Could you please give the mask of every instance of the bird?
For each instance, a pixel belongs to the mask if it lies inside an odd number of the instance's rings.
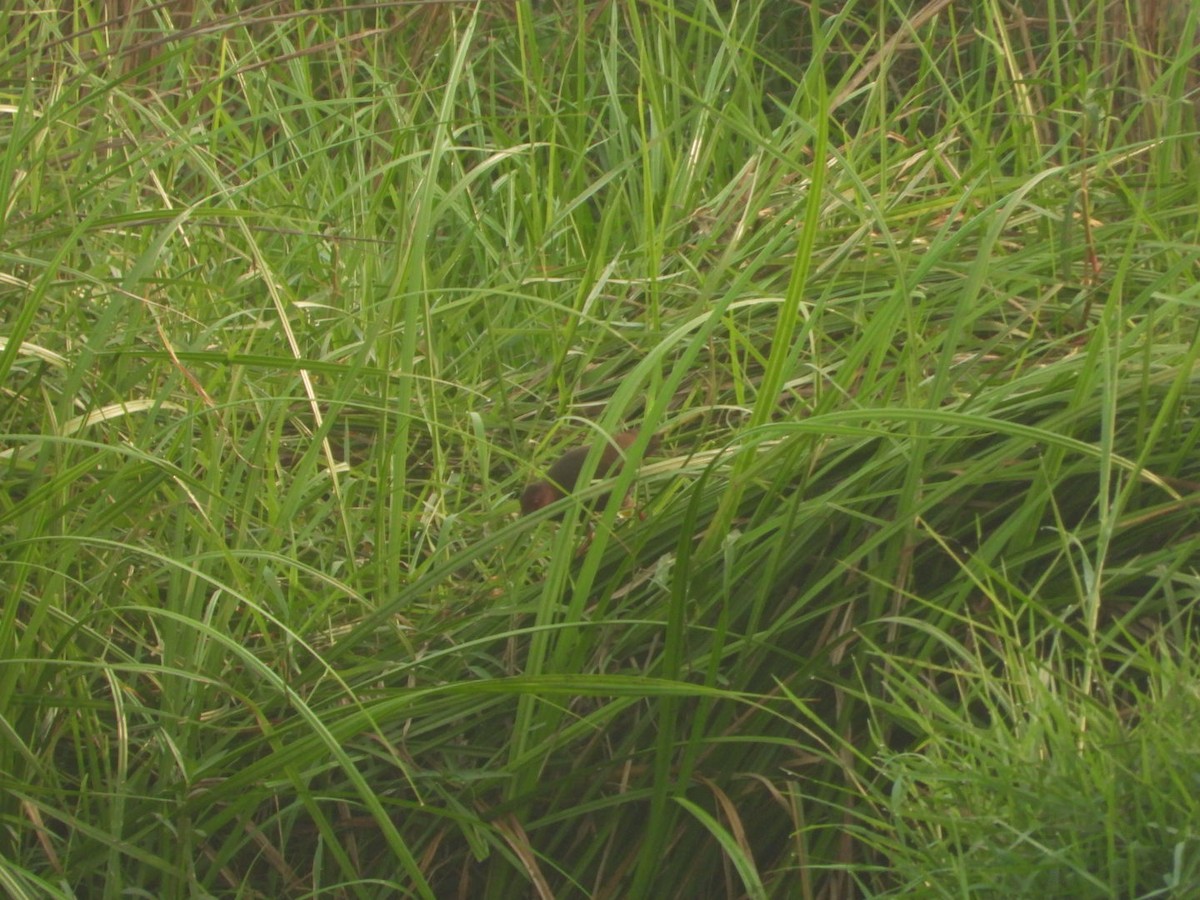
[[[549,468],[544,479],[533,481],[525,487],[520,499],[522,514],[528,515],[562,498],[575,489],[582,468],[591,450],[591,445],[571,449],[562,454]],[[618,468],[623,458],[623,451],[629,448],[637,439],[639,433],[636,429],[615,434],[610,440],[606,440],[594,473],[597,478],[604,478]],[[609,498],[603,494],[594,501],[594,508],[601,511]],[[659,441],[656,434],[650,441],[647,451],[654,449]]]

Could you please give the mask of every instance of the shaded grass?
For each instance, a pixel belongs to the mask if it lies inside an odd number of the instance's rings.
[[[3,171],[0,539],[5,544],[0,705],[4,882],[12,893],[508,896],[845,896],[853,894],[1185,896],[1198,877],[1188,732],[1195,691],[1197,253],[1196,12],[1152,22],[1100,3],[1038,17],[989,4],[843,5],[836,13],[775,4],[518,4],[506,9],[448,5],[226,15],[207,6],[102,21],[100,8],[8,17]],[[632,424],[663,433],[665,451],[638,478],[645,518],[618,523],[615,504],[586,529],[573,499],[563,524],[513,517],[519,487],[567,445]]]

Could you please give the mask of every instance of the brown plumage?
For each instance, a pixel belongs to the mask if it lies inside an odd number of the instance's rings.
[[[591,447],[585,446],[568,450],[553,463],[547,471],[545,479],[532,482],[524,490],[521,497],[522,514],[529,514],[554,502],[574,490]],[[613,436],[612,441],[604,440],[604,447],[594,473],[595,478],[606,477],[618,468],[623,458],[622,452],[632,445],[638,436],[638,431],[626,431]],[[608,498],[603,495],[595,499],[595,509],[603,510]],[[653,437],[647,450],[657,445],[657,437]]]

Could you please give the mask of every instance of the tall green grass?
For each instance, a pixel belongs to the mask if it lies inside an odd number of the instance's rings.
[[[840,897],[1185,897],[1200,889],[1197,627],[1200,463],[1197,417],[1200,245],[1199,12],[1189,5],[930,3],[517,2],[320,7],[7,3],[0,69],[0,584],[0,883],[11,896]],[[576,501],[521,519],[514,498],[563,449],[630,426],[644,431],[615,487],[636,486],[637,516]]]

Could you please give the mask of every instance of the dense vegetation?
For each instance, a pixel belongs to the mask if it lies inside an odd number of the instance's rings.
[[[1200,894],[1200,661],[1196,615],[1200,584],[1200,8],[1195,4],[623,0],[244,7],[197,0],[174,5],[6,3],[0,59],[0,647],[0,885],[11,897],[220,896],[274,897],[1185,897]],[[563,449],[635,426],[636,514],[573,499],[520,518],[515,498]]]

